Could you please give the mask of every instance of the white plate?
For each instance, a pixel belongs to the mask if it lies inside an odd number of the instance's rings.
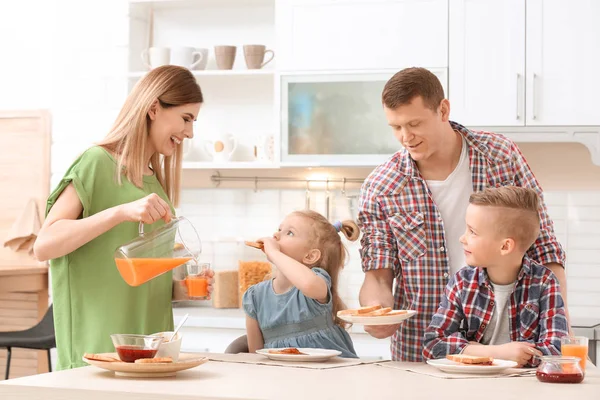
[[[256,353],[263,355],[274,361],[308,362],[322,362],[341,355],[341,351],[327,349],[305,348],[298,348],[299,351],[307,355],[281,354],[272,354],[268,351],[277,349],[264,349],[256,350]]]
[[[453,373],[458,373],[482,375],[499,373],[509,368],[513,368],[517,366],[517,362],[513,361],[498,359],[494,359],[493,365],[467,365],[458,363],[444,358],[444,359],[427,360],[427,363],[439,369],[444,372]]]
[[[407,313],[398,315],[386,316],[369,316],[343,315],[338,315],[339,318],[347,322],[352,323],[367,325],[390,325],[397,324],[411,317],[417,313],[413,310],[409,310]]]

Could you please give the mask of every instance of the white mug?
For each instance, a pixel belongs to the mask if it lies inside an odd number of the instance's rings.
[[[207,48],[196,48],[195,51],[201,53],[202,57],[200,63],[196,65],[193,69],[198,70],[205,70],[206,68],[209,57],[209,49]]]
[[[191,69],[195,67],[201,63],[204,57],[202,53],[195,51],[195,49],[191,47],[171,47],[170,62],[171,65],[176,65]]]
[[[151,47],[151,48],[143,50],[141,54],[141,58],[143,63],[147,68],[152,69],[164,65],[168,65],[170,60],[170,49],[166,47]]]
[[[228,161],[235,150],[237,146],[237,139],[233,135],[229,134],[223,134],[218,136],[211,140],[205,140],[205,149],[209,155],[211,155],[214,162],[223,162]]]

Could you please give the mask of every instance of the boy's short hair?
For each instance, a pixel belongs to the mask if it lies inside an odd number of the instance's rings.
[[[436,112],[444,97],[444,93],[443,88],[438,78],[430,71],[424,68],[413,67],[401,70],[388,80],[384,87],[382,94],[382,102],[385,107],[393,110],[401,106],[411,103],[413,99],[419,96],[422,98],[424,105]]]
[[[540,228],[539,208],[540,200],[538,195],[533,189],[513,186],[506,186],[497,188],[489,188],[471,195],[469,201],[472,205],[502,208],[498,214],[495,226],[500,234],[513,238],[521,250],[526,251],[536,240],[539,234]]]

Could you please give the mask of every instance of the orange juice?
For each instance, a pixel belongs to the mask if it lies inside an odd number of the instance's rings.
[[[586,362],[588,351],[588,347],[584,345],[574,344],[562,344],[561,351],[563,356],[569,356],[581,358],[580,359],[579,363],[582,370],[585,371]]]
[[[115,258],[115,262],[122,277],[130,286],[138,286],[165,272],[169,271],[180,265],[181,265],[192,259],[190,258]]]
[[[188,295],[191,297],[208,297],[208,281],[207,277],[203,276],[188,276],[186,279],[186,284],[188,291]]]

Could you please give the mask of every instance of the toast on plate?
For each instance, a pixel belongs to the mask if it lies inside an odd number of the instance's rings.
[[[408,313],[408,310],[394,310],[390,307],[383,307],[380,305],[373,306],[367,306],[356,309],[350,309],[342,310],[338,311],[337,315],[338,317],[347,316],[358,316],[362,317],[377,316],[394,316],[406,314]]]
[[[305,353],[300,352],[297,348],[284,348],[282,349],[272,349],[268,350],[269,355],[270,354],[280,354],[299,355],[308,355]]]
[[[387,316],[392,310],[392,308],[390,307],[384,307],[386,308],[382,308],[360,315],[365,317],[376,316]]]
[[[374,306],[367,306],[356,309],[352,309],[342,310],[338,311],[337,315],[339,316],[344,315],[353,315],[353,316],[365,314],[382,308],[379,304]]]
[[[152,363],[172,363],[173,361],[171,357],[156,357],[154,358],[143,358],[135,360],[135,363],[141,364]]]
[[[99,354],[88,353],[84,353],[84,358],[88,359],[89,360],[99,361],[108,362],[120,362],[120,360],[116,358],[111,357]]]
[[[494,359],[491,357],[486,357],[474,356],[459,354],[455,354],[451,355],[446,355],[446,358],[452,361],[459,362],[457,363],[468,365],[479,365],[483,366],[488,365],[492,365]]]

